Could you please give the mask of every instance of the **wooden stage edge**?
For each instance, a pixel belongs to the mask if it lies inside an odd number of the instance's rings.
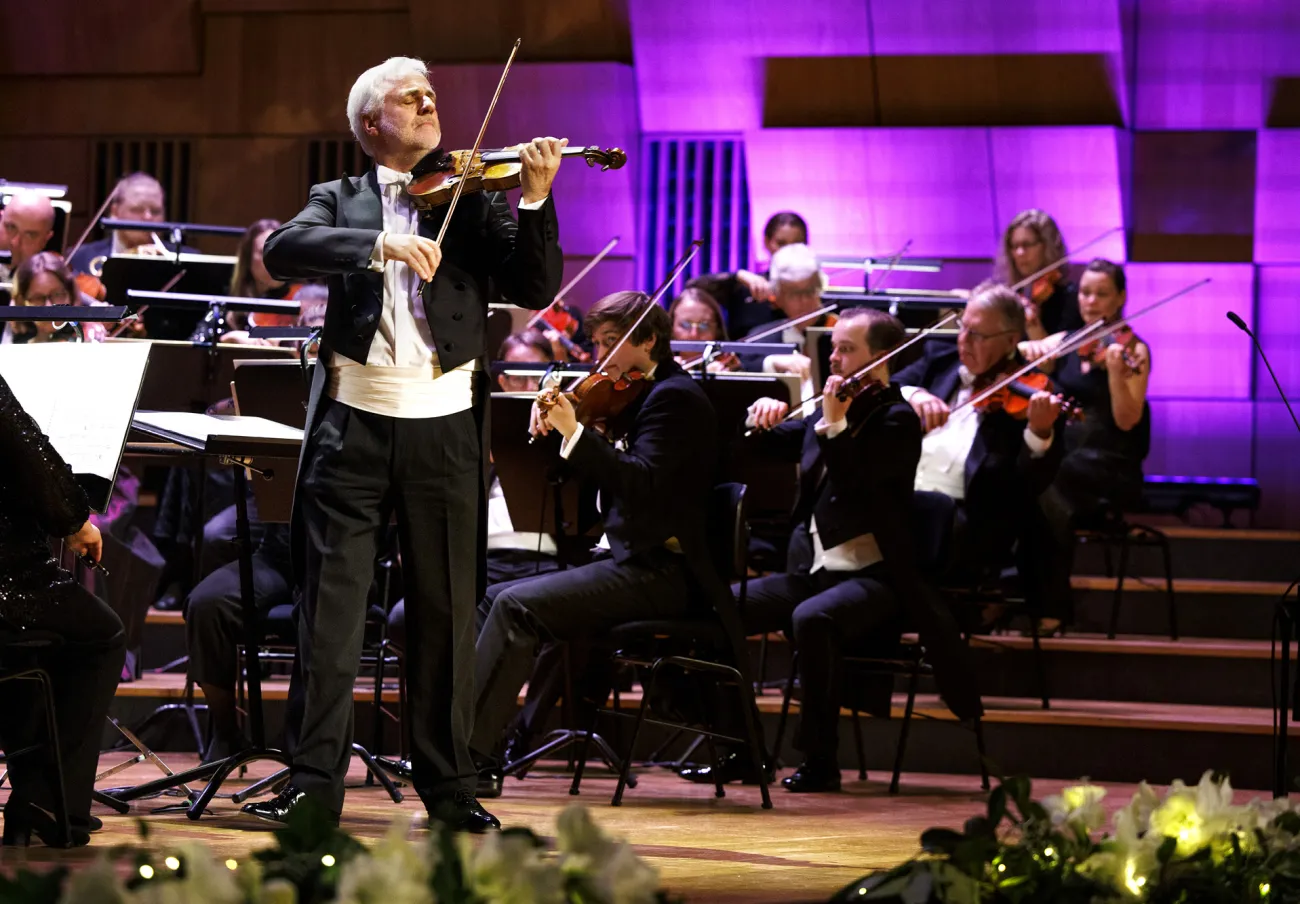
[[[663,887],[691,902],[810,902],[827,900],[834,891],[867,872],[897,864],[918,852],[919,833],[932,826],[958,827],[985,807],[977,777],[904,773],[900,795],[887,794],[887,773],[873,773],[866,782],[857,781],[856,771],[844,771],[845,788],[841,794],[793,795],[776,786],[772,790],[774,810],[762,811],[757,787],[728,786],[726,798],[715,799],[712,787],[690,785],[665,770],[642,771],[639,787],[627,791],[621,808],[608,805],[615,781],[601,769],[589,769],[578,798],[568,795],[569,777],[558,764],[545,764],[523,780],[507,779],[504,797],[483,803],[507,825],[525,826],[553,838],[558,812],[575,802],[584,804],[607,833],[631,840],[639,854],[660,870]],[[228,799],[217,799],[206,818],[193,823],[182,815],[150,815],[151,809],[175,801],[168,798],[141,802],[131,814],[119,817],[97,806],[106,826],[89,847],[71,851],[0,849],[0,870],[58,865],[85,866],[112,845],[137,841],[136,817],[143,816],[150,827],[150,844],[159,851],[182,842],[204,843],[219,857],[241,858],[272,842],[264,825],[249,822]],[[363,787],[364,768],[354,758],[343,816],[343,828],[367,841],[379,838],[395,818],[409,819],[423,811],[413,793],[396,805],[377,787]],[[104,785],[121,785],[153,779],[159,773],[143,764],[117,774]],[[1105,803],[1112,812],[1127,803],[1136,786],[1110,783]],[[1034,794],[1040,799],[1070,783],[1057,780],[1035,781]],[[163,754],[167,764],[178,771],[195,763],[193,754]],[[271,764],[253,764],[248,780],[268,774]],[[121,760],[123,754],[104,754],[101,770]],[[1238,800],[1268,796],[1262,792],[1238,792]]]

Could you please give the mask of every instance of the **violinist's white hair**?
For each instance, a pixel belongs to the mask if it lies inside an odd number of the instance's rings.
[[[774,291],[786,286],[797,291],[801,289],[811,289],[815,285],[809,285],[815,278],[819,278],[820,268],[816,255],[806,244],[794,243],[781,247],[771,257],[769,278]]]
[[[428,79],[429,75],[426,64],[418,58],[404,57],[392,57],[362,73],[354,83],[349,93],[347,105],[347,114],[352,133],[367,154],[373,154],[364,132],[363,117],[374,113],[381,107],[386,92],[392,84],[410,76],[420,76]]]

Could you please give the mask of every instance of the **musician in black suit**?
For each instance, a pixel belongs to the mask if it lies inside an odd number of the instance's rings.
[[[621,450],[592,427],[581,426],[568,399],[545,392],[533,421],[536,433],[556,431],[564,438],[560,451],[580,477],[593,481],[599,489],[605,533],[595,560],[584,566],[492,587],[481,606],[487,617],[477,643],[476,687],[478,696],[473,747],[478,754],[490,754],[515,711],[518,691],[530,675],[538,648],[546,642],[593,640],[620,624],[641,619],[673,618],[712,604],[725,618],[731,594],[711,563],[705,529],[706,504],[714,484],[718,447],[714,411],[705,393],[671,357],[671,323],[665,311],[656,304],[638,327],[631,328],[649,301],[642,292],[619,292],[599,300],[586,315],[586,326],[599,354],[607,355],[630,328],[632,335],[606,366],[612,375],[639,369],[650,381],[640,397],[619,417],[626,427]],[[739,623],[728,626],[739,637]]]
[[[1019,420],[1002,411],[979,412],[968,406],[948,416],[1019,358],[1016,349],[1026,325],[1021,299],[1001,284],[985,283],[975,289],[963,312],[956,344],[939,339],[928,340],[921,358],[894,375],[893,380],[920,417],[925,432],[915,486],[918,491],[943,494],[956,502],[954,557],[949,576],[966,577],[1008,561],[1013,544],[1020,537],[1039,496],[1053,480],[1063,452],[1055,438],[1062,405],[1060,397],[1046,392],[1035,393],[1029,403],[1027,420]],[[938,546],[949,533],[949,525],[935,525],[929,543]],[[934,511],[951,511],[951,507],[934,507]]]
[[[473,719],[472,671],[475,606],[484,588],[487,371],[483,368],[489,278],[512,303],[538,310],[552,301],[559,287],[562,260],[551,188],[565,141],[540,138],[522,148],[522,197],[517,224],[500,192],[464,194],[441,246],[433,240],[446,214],[445,207],[426,217],[417,212],[405,190],[412,169],[438,146],[441,136],[435,96],[422,61],[394,57],[361,75],[347,105],[354,134],[378,166],[364,175],[314,186],[305,210],[270,236],[263,251],[266,268],[279,279],[327,279],[330,292],[299,471],[293,526],[294,567],[302,591],[298,653],[292,677],[287,719],[292,781],[276,799],[244,807],[252,815],[279,822],[310,793],[337,815],[341,810],[352,739],[353,693],[378,535],[396,513],[403,565],[413,784],[432,817],[471,832],[500,826],[472,796],[476,773],[467,747]]]
[[[878,364],[864,375],[865,390],[849,402],[836,395],[846,380],[905,339],[900,321],[881,311],[857,307],[842,313],[832,332],[831,369],[821,406],[804,418],[785,420],[789,405],[775,399],[759,399],[751,408],[747,424],[762,431],[750,439],[768,455],[800,463],[800,487],[786,572],[748,583],[744,616],[746,633],[788,632],[797,651],[801,693],[798,745],[804,761],[782,784],[791,792],[837,791],[840,787],[838,721],[848,694],[863,702],[862,688],[844,686],[843,655],[890,649],[905,627],[919,629],[938,656],[942,689],[956,713],[966,719],[978,713],[979,701],[954,623],[919,584],[913,547],[912,488],[921,447],[921,427],[917,415],[889,383],[889,363]],[[731,753],[720,764],[723,780],[752,779],[755,769],[742,754]],[[863,708],[888,715],[889,688],[882,688]],[[683,769],[682,776],[692,781],[713,782],[713,767]]]

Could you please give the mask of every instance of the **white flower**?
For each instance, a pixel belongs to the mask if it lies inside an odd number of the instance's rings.
[[[353,857],[340,870],[336,894],[337,904],[434,904],[434,896],[429,884],[432,870],[436,863],[436,847],[429,845],[427,851],[408,841],[410,822],[399,817],[393,821],[385,835],[371,850]]]
[[[183,872],[172,876],[168,867],[155,867],[154,878],[138,886],[128,900],[142,904],[244,904],[244,893],[233,873],[215,860],[208,847],[198,844],[181,845],[173,855],[183,863]]]
[[[529,837],[512,833],[489,833],[476,846],[469,835],[462,833],[456,838],[464,870],[466,883],[479,896],[493,904],[560,904],[564,901],[563,878],[557,864],[546,858]]]
[[[282,878],[275,878],[266,882],[261,888],[260,893],[256,899],[261,904],[297,904],[297,889],[289,880]]]
[[[1093,831],[1101,827],[1105,820],[1105,811],[1102,801],[1106,794],[1106,788],[1094,785],[1078,785],[1062,789],[1060,794],[1047,797],[1043,802],[1044,806],[1050,814],[1053,824],[1059,826],[1065,824],[1076,826],[1087,832]]]
[[[572,804],[562,812],[557,822],[558,845],[565,873],[572,876],[581,876],[605,904],[647,904],[654,901],[659,885],[659,871],[639,858],[626,842],[609,838],[596,825],[585,808]]]
[[[59,904],[123,904],[126,900],[126,892],[121,883],[114,865],[104,857],[100,857],[90,866],[83,870],[73,871],[63,889]]]

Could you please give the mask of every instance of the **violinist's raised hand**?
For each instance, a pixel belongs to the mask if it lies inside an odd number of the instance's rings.
[[[950,408],[943,400],[922,389],[917,389],[909,399],[909,403],[920,417],[924,429],[927,433],[944,425],[948,420]]]
[[[1063,408],[1063,397],[1044,391],[1038,391],[1031,397],[1028,408],[1028,427],[1035,435],[1044,440],[1051,438],[1055,423]]]
[[[736,272],[736,279],[748,289],[752,298],[757,301],[770,301],[774,299],[774,294],[769,280],[761,275],[745,269],[741,269]]]
[[[789,404],[772,398],[763,397],[752,403],[748,410],[748,416],[755,429],[768,430],[782,422],[789,410]]]
[[[828,424],[833,424],[845,419],[848,408],[852,400],[841,400],[838,394],[844,384],[844,378],[838,375],[830,375],[827,380],[823,392],[822,407],[824,420]]]
[[[529,426],[529,432],[534,436],[547,436],[552,428],[547,419],[548,412],[541,404],[544,397],[549,405],[549,391],[543,390],[533,402],[530,413]]]
[[[811,375],[811,361],[807,356],[797,353],[770,355],[764,361],[765,368],[775,373],[790,374],[798,377],[802,380],[808,380]]]
[[[382,249],[385,261],[398,261],[406,263],[417,275],[422,282],[431,281],[439,266],[442,256],[441,248],[434,240],[415,234],[385,233]]]
[[[543,413],[543,421],[551,428],[557,430],[566,440],[576,431],[578,424],[577,415],[572,403],[564,392],[554,392],[551,407]]]
[[[519,150],[521,164],[520,181],[522,192],[522,201],[530,204],[544,200],[550,193],[553,182],[562,160],[562,151],[568,144],[568,139],[557,139],[552,137],[536,138],[530,143],[521,146]]]

